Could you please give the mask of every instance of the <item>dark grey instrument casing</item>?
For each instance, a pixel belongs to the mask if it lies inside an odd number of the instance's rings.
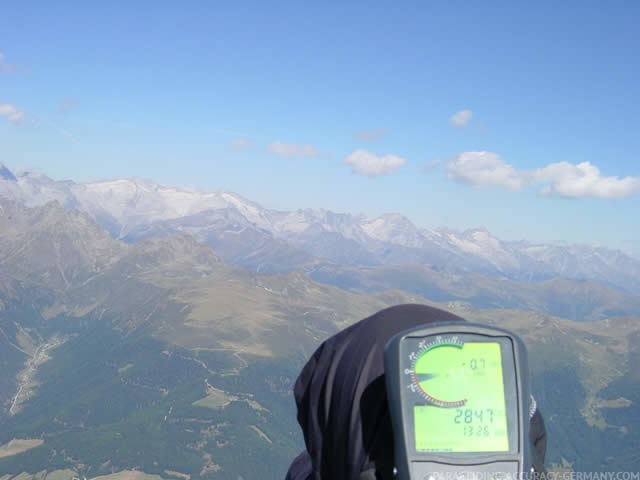
[[[530,390],[526,344],[515,334],[497,327],[467,322],[438,322],[402,332],[396,335],[387,343],[384,355],[386,386],[394,434],[394,453],[398,480],[489,480],[493,478],[497,480],[518,479],[530,471],[531,463],[529,436],[529,412]],[[501,347],[509,435],[509,452],[476,452],[470,453],[422,452],[416,451],[413,415],[413,407],[416,403],[415,398],[408,389],[409,379],[402,373],[407,365],[408,352],[414,351],[418,342],[428,337],[451,334],[460,335],[467,340],[499,342]]]

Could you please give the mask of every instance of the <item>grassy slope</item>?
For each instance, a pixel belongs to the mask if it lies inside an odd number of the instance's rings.
[[[38,392],[16,417],[0,416],[0,444],[15,438],[43,438],[44,444],[21,454],[0,459],[0,475],[74,467],[81,474],[95,475],[135,467],[159,475],[168,470],[199,477],[244,479],[281,477],[289,461],[302,446],[291,398],[291,385],[307,356],[327,335],[385,306],[419,299],[402,292],[358,295],[312,282],[301,274],[263,275],[222,266],[212,253],[184,237],[117,250],[122,257],[93,276],[83,274],[77,261],[70,265],[81,283],[56,295],[36,289],[15,306],[5,301],[0,322],[11,343],[18,342],[18,328],[10,329],[14,318],[31,329],[33,340],[61,332],[70,336],[68,342],[52,352],[52,359],[40,367]],[[634,446],[640,444],[637,394],[640,382],[632,366],[638,362],[638,322],[632,319],[580,324],[545,315],[505,310],[473,311],[453,303],[443,305],[470,319],[498,323],[522,333],[530,345],[535,393],[549,420],[551,460],[569,459],[577,469],[639,468]],[[199,407],[193,403],[207,396],[208,384],[236,399],[223,408]],[[11,366],[0,378],[8,393],[25,356],[15,351],[0,358]],[[61,276],[68,276],[64,266],[54,265]],[[466,288],[463,278],[457,288]]]

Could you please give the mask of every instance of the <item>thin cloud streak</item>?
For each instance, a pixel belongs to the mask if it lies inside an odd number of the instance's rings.
[[[73,143],[78,144],[78,140],[73,134],[59,126],[59,125],[42,117],[34,117],[35,121],[33,123],[37,125],[39,123],[43,124],[65,137],[72,141]]]
[[[69,97],[64,99],[59,109],[60,113],[66,113],[78,104],[78,102],[75,98],[71,97]]]
[[[234,130],[218,129],[212,129],[211,131],[215,133],[234,136],[245,137],[253,137],[253,136],[243,132],[233,131]]]
[[[230,145],[233,148],[239,150],[246,149],[251,147],[255,144],[254,143],[253,141],[246,138],[237,138],[232,141]]]
[[[442,164],[442,160],[438,159],[434,159],[424,164],[420,169],[422,173],[429,173],[439,168]]]
[[[311,157],[319,156],[319,153],[315,146],[308,144],[301,145],[295,144],[284,144],[279,141],[275,141],[269,145],[269,151],[275,155],[292,158]]]
[[[384,137],[387,133],[387,129],[372,129],[368,130],[364,130],[354,135],[354,140],[359,141],[373,141],[371,142],[377,141]]]
[[[5,56],[1,51],[0,54],[0,72],[8,73],[12,73],[16,71],[17,70],[16,66],[10,64],[5,61]]]

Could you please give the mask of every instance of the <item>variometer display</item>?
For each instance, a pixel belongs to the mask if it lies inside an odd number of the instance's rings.
[[[518,336],[501,328],[467,322],[435,322],[396,334],[385,347],[385,367],[386,387],[394,435],[394,449],[398,480],[427,479],[437,474],[450,475],[468,473],[514,478],[531,465],[528,437],[529,383],[526,347]]]
[[[422,350],[409,354],[414,367],[405,374],[412,377],[412,390],[425,399],[424,404],[415,404],[413,410],[415,429],[415,447],[417,451],[438,452],[493,452],[508,451],[509,447],[501,350],[500,344],[496,342],[463,342],[459,336],[438,336],[422,346]]]

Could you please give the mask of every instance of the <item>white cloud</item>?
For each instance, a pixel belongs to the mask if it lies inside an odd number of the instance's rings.
[[[275,155],[293,158],[308,157],[313,157],[318,155],[319,153],[316,148],[312,145],[307,144],[303,145],[291,144],[284,144],[278,141],[276,141],[269,146],[269,150]]]
[[[526,185],[541,185],[539,193],[546,196],[561,196],[567,198],[582,198],[589,197],[603,199],[621,199],[636,193],[640,193],[640,177],[627,177],[621,178],[609,176],[603,176],[597,167],[588,162],[583,162],[576,165],[566,162],[554,163],[533,171],[518,170],[503,161],[497,154],[489,152],[464,152],[449,160],[446,166],[449,178],[459,183],[478,187],[499,186],[517,190]]]
[[[640,177],[627,177],[621,178],[609,176],[603,176],[598,168],[589,162],[583,162],[576,165],[566,162],[560,162],[551,164],[534,172],[532,176],[537,182],[548,183],[539,191],[543,195],[557,195],[570,198],[593,197],[603,199],[620,199],[640,191]]]
[[[407,162],[403,158],[393,155],[389,155],[379,156],[365,150],[357,150],[350,154],[343,162],[351,166],[353,173],[366,176],[372,177],[391,174],[396,170],[402,167]]]
[[[0,53],[0,72],[4,72],[9,73],[14,72],[17,68],[13,65],[9,64],[5,62],[5,56],[1,51]]]
[[[523,175],[510,165],[503,162],[497,154],[489,152],[464,152],[449,160],[446,166],[449,178],[459,183],[475,186],[503,186],[515,190],[520,189],[523,183]]]
[[[465,128],[472,117],[472,111],[467,109],[468,110],[463,110],[456,113],[450,117],[450,123],[453,127],[458,128]]]
[[[354,139],[357,141],[375,141],[379,140],[385,136],[387,132],[386,129],[373,129],[369,130],[362,131],[354,135]]]
[[[0,104],[0,116],[5,116],[9,120],[15,123],[19,123],[23,120],[24,116],[23,112],[18,109],[18,108],[11,104]]]

